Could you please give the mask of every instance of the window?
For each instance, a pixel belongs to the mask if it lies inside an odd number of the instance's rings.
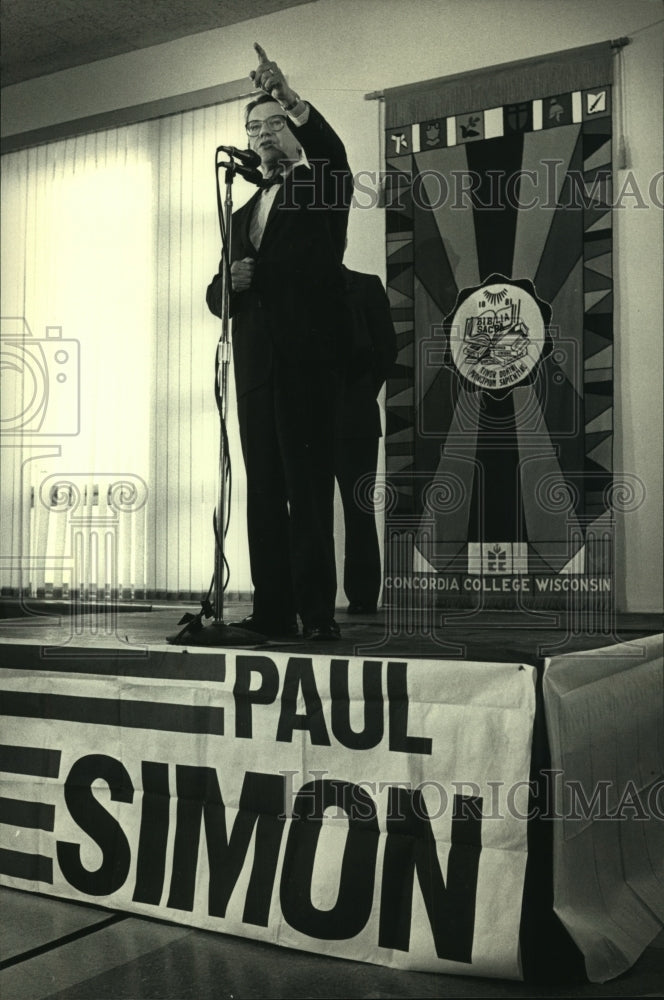
[[[2,214],[2,503],[3,538],[0,580],[4,592],[167,597],[196,600],[208,589],[214,565],[213,515],[218,493],[219,422],[213,394],[214,358],[221,325],[204,304],[207,285],[217,268],[220,252],[213,153],[220,142],[244,147],[241,100],[21,150],[3,157]],[[227,595],[250,590],[244,519],[244,480],[233,397],[227,406],[234,478],[230,522],[225,547],[230,569]],[[236,208],[252,193],[241,179],[233,187]]]

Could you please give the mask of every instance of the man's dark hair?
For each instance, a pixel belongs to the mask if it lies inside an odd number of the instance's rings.
[[[244,113],[245,123],[249,120],[249,115],[254,108],[259,105],[267,102],[280,103],[268,94],[263,94],[250,102],[245,108]]]

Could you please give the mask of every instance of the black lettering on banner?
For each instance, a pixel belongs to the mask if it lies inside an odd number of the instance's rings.
[[[133,901],[159,905],[164,883],[166,864],[166,854],[169,826],[170,793],[169,788],[168,765],[164,763],[142,761],[142,781],[143,791],[141,813],[140,835],[137,854],[136,881],[133,897]]]
[[[409,701],[407,685],[407,663],[389,662],[387,669],[387,682],[389,705],[389,749],[393,751],[428,755],[432,754],[432,742],[431,738],[408,736],[408,713]]]
[[[177,909],[193,911],[201,825],[204,820],[209,869],[208,911],[211,916],[224,917],[230,897],[244,864],[253,832],[256,826],[256,846],[243,917],[244,922],[267,926],[283,826],[283,811],[285,780],[282,776],[251,772],[245,774],[238,810],[231,834],[228,838],[225,810],[216,772],[213,768],[179,765],[175,768],[178,804],[170,893],[167,906]]]
[[[380,662],[364,661],[362,677],[364,705],[364,728],[358,733],[350,727],[349,660],[332,659],[330,669],[331,717],[332,731],[339,742],[349,749],[364,750],[377,746],[383,738],[384,720],[381,674],[382,666]]]
[[[0,874],[24,880],[49,884],[53,884],[53,865],[52,858],[38,854],[15,851],[7,849],[0,849]]]
[[[78,722],[90,725],[117,727],[184,733],[224,734],[224,710],[210,705],[200,706],[142,700],[130,698],[123,701],[121,720],[118,714],[118,703],[116,698],[85,697],[42,692],[5,691],[0,693],[2,699],[3,715],[32,719],[37,718],[70,722]]]
[[[16,774],[27,774],[55,778],[59,776],[61,750],[23,746],[4,745],[0,746],[0,771]]]
[[[38,829],[53,832],[55,819],[55,807],[49,804],[29,801],[2,796],[0,800],[0,824],[29,829]]]
[[[249,835],[256,824],[255,853],[243,914],[243,922],[261,926],[268,925],[273,886],[275,880],[285,820],[284,812],[285,778],[280,775],[248,772],[245,777],[240,798],[240,810],[235,821],[233,836],[239,823],[246,827]]]
[[[290,657],[286,669],[282,693],[281,711],[278,726],[276,740],[282,742],[292,742],[293,731],[297,729],[309,731],[312,745],[330,746],[330,741],[325,722],[322,704],[315,682],[312,659],[304,657]],[[301,690],[306,712],[299,715],[296,711],[299,690]]]
[[[64,789],[65,801],[72,819],[98,846],[102,853],[102,863],[96,871],[89,871],[82,865],[80,844],[57,841],[57,857],[63,876],[74,888],[88,895],[99,896],[108,895],[118,890],[125,882],[129,872],[131,857],[130,847],[126,836],[119,823],[97,800],[92,787],[99,778],[107,783],[112,801],[133,802],[134,789],[128,772],[120,761],[104,754],[90,754],[74,763],[66,779]]]
[[[409,951],[414,876],[416,871],[433,935],[436,953],[439,958],[470,964],[472,956],[479,862],[481,851],[481,799],[455,795],[446,883],[441,872],[434,835],[421,791],[393,786],[389,789],[388,810],[386,822],[387,834],[383,866],[379,936],[379,947]]]
[[[257,704],[269,704],[274,702],[277,696],[279,685],[279,675],[276,665],[268,656],[238,655],[236,659],[236,678],[233,691],[235,702],[235,733],[237,737],[252,738],[252,705]],[[261,675],[261,685],[256,689],[251,690],[251,680],[254,673]]]
[[[379,834],[375,807],[367,792],[359,786],[347,781],[324,779],[303,785],[296,798],[284,858],[281,880],[280,897],[283,916],[294,929],[306,935],[324,940],[347,940],[361,932],[371,915]],[[331,806],[341,807],[348,816],[346,839],[340,873],[337,900],[331,909],[319,910],[311,901],[312,879],[318,841],[322,829],[324,809]]]

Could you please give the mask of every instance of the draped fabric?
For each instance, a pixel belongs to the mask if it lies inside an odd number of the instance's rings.
[[[613,63],[612,43],[603,42],[499,65],[488,66],[475,71],[384,90],[386,128],[393,128],[406,121],[415,122],[467,112],[479,107],[498,107],[523,101],[531,101],[564,92],[581,91],[595,86],[599,83],[612,83]],[[619,46],[625,40],[618,40],[615,44]]]
[[[205,306],[205,290],[220,258],[220,236],[216,204],[215,149],[221,143],[243,147],[242,102],[238,101],[22,150],[2,157],[2,538],[1,582],[4,592],[197,598],[209,588],[214,565],[213,514],[218,500],[219,422],[213,394],[215,350],[221,327]],[[227,594],[251,589],[245,540],[242,460],[231,398],[228,405],[233,484],[225,550],[230,568]],[[252,193],[245,181],[237,180],[233,192],[236,208]]]
[[[610,43],[387,92],[385,114],[387,280],[400,352],[387,392],[386,471],[394,495],[392,558],[407,575],[451,605],[547,606],[590,595],[610,602],[614,561],[612,447],[613,443],[612,60]]]

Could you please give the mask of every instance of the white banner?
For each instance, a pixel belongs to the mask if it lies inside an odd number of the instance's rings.
[[[28,645],[3,645],[5,663],[19,664],[2,670],[3,745],[0,752],[3,787],[0,864],[4,884],[319,953],[407,969],[521,979],[519,932],[527,851],[528,788],[535,703],[535,670],[519,664],[315,657],[277,652],[152,651],[141,661],[97,661],[98,650],[79,651],[87,659],[51,663]]]
[[[624,643],[556,657],[548,660],[543,685],[551,752],[552,786],[554,793],[554,908],[584,955],[587,975],[592,982],[606,982],[629,969],[664,926],[664,673],[663,636],[659,634]]]

